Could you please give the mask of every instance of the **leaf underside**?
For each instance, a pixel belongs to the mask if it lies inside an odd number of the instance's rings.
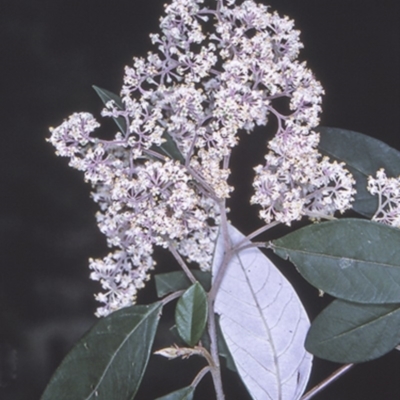
[[[272,242],[271,247],[276,254],[293,262],[303,277],[316,287],[333,296],[350,301],[362,303],[400,303],[400,230],[389,226],[362,219],[343,219],[309,225]]]
[[[277,400],[292,400],[300,398],[309,378],[313,357],[304,349],[304,343],[309,324],[307,315],[293,288],[267,257],[258,248],[246,248],[232,258],[227,268],[215,301],[215,310],[220,316],[221,329],[240,376],[254,400],[272,399]],[[224,255],[224,241],[221,234],[217,242],[213,265],[213,277],[217,274]],[[229,234],[232,244],[240,243],[245,237],[236,229],[229,225]]]
[[[121,309],[102,319],[81,339],[64,359],[53,376],[43,395],[40,400],[108,400],[112,399],[125,400],[132,400],[137,392],[147,364],[161,312],[161,303],[154,303],[147,306],[133,306]]]

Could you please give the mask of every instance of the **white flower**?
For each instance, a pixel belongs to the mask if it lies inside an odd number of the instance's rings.
[[[232,150],[236,146],[243,131],[251,132],[256,125],[266,125],[272,116],[278,123],[277,135],[270,143],[265,165],[257,167],[254,183],[255,193],[250,202],[261,205],[260,215],[267,223],[274,220],[288,224],[304,215],[314,218],[320,218],[348,208],[354,194],[352,178],[341,164],[331,163],[317,153],[319,136],[311,130],[318,124],[323,89],[306,65],[296,60],[302,45],[292,20],[270,12],[266,6],[247,0],[238,5],[233,1],[216,0],[205,7],[202,0],[172,0],[160,21],[161,33],[150,35],[154,50],[145,57],[134,57],[132,65],[126,67],[121,92],[121,101],[107,101],[101,116],[116,118],[120,121],[118,131],[112,140],[102,140],[89,136],[100,125],[89,113],[76,113],[53,131],[49,140],[55,147],[58,155],[70,157],[70,166],[84,172],[85,179],[93,186],[93,197],[100,209],[96,216],[98,225],[113,251],[102,260],[90,260],[91,278],[100,281],[103,289],[96,297],[103,305],[96,313],[101,316],[134,303],[137,290],[143,287],[154,264],[152,257],[154,246],[174,247],[185,260],[204,270],[210,269],[220,219],[220,206],[229,196],[233,189],[228,183],[230,173],[229,162]],[[279,111],[281,101],[286,102],[286,111]]]
[[[255,168],[256,175],[253,185],[255,189],[255,193],[251,199],[251,204],[257,204],[261,206],[260,216],[267,223],[277,221],[290,225],[292,221],[297,220],[304,216],[308,216],[312,218],[329,218],[337,211],[342,213],[351,206],[355,192],[354,186],[355,182],[350,173],[345,169],[344,164],[329,161],[326,157],[322,158],[316,148],[318,135],[314,133],[307,135],[290,133],[285,137],[278,135],[268,144],[272,150],[267,154],[265,167],[260,165]]]
[[[389,225],[400,228],[400,176],[396,178],[389,178],[387,177],[384,169],[379,169],[376,174],[376,179],[369,175],[367,190],[373,195],[377,195],[379,201],[377,210],[372,218],[372,220]]]
[[[83,113],[75,113],[72,115],[57,128],[50,128],[51,134],[50,138],[48,140],[56,149],[56,154],[60,156],[74,157],[82,152],[82,147],[84,147],[94,140],[89,135],[100,125],[90,113],[81,112]]]

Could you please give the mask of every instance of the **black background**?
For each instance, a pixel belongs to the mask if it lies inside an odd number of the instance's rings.
[[[148,33],[157,31],[158,20],[163,8],[160,0],[3,0],[0,4],[0,130],[1,134],[0,215],[0,400],[37,400],[55,368],[76,340],[95,322],[93,293],[99,290],[96,284],[88,279],[87,257],[103,257],[107,251],[104,238],[98,233],[94,217],[96,207],[89,198],[90,188],[84,184],[80,173],[69,168],[65,159],[57,158],[45,138],[49,136],[48,127],[57,125],[74,111],[88,111],[98,115],[102,105],[92,89],[93,84],[118,92],[122,83],[123,69],[134,55],[144,55],[150,48]],[[382,140],[399,149],[400,47],[399,7],[397,0],[270,0],[272,8],[295,19],[305,46],[302,55],[325,88],[322,124],[359,131]],[[315,398],[320,400],[385,399],[400,399],[400,353],[393,351],[381,359],[358,366]],[[257,226],[257,210],[247,205],[251,186],[251,167],[262,159],[264,136],[261,130],[243,139],[240,150],[235,150],[233,170],[237,177],[231,182],[241,185],[233,196],[231,221],[246,234]],[[170,378],[182,386],[189,384],[195,373],[190,367],[198,361],[172,362],[153,358],[138,399],[152,399],[173,389]],[[273,258],[296,286],[312,318],[330,301],[322,298],[298,276],[293,267]],[[316,359],[310,386],[314,385],[339,366]],[[232,374],[225,376],[228,400],[247,398]],[[198,390],[197,399],[212,399],[209,379]],[[144,302],[152,297],[152,285],[140,297]],[[160,268],[167,262],[161,257]]]

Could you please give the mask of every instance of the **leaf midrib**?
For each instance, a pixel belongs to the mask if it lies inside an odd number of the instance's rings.
[[[388,268],[400,268],[400,266],[396,264],[392,264],[366,260],[348,257],[342,256],[331,255],[324,253],[315,252],[296,249],[294,249],[287,247],[280,246],[273,243],[271,245],[271,249],[275,251],[275,249],[282,250],[287,252],[293,252],[298,253],[303,255],[307,255],[322,256],[329,259],[340,260],[344,259],[346,260],[350,260],[353,262],[361,263],[371,265],[377,265],[382,266]],[[289,259],[291,259],[290,255],[288,254]]]

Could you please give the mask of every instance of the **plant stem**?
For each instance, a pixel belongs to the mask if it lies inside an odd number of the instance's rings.
[[[171,244],[169,246],[169,250],[173,255],[176,260],[179,264],[189,279],[193,284],[197,282],[197,281],[193,274],[186,264],[185,262],[177,251],[175,247]]]
[[[211,301],[214,301],[217,293],[219,289],[221,283],[225,272],[230,260],[231,259],[233,255],[232,251],[228,250],[225,254],[223,260],[219,269],[213,281],[213,284],[209,293],[209,297]]]
[[[200,371],[196,376],[192,382],[190,386],[195,387],[196,387],[205,375],[209,372],[210,372],[210,368],[208,365],[201,370]]]
[[[268,224],[267,224],[256,230],[247,236],[240,242],[236,245],[236,247],[240,247],[243,244],[247,242],[250,242],[253,238],[270,229],[279,224],[279,222],[278,221],[274,221]]]
[[[173,292],[173,293],[167,296],[161,300],[161,302],[163,305],[164,306],[175,299],[179,297],[185,292],[184,290],[180,290],[180,291]]]
[[[216,273],[213,271],[214,274],[213,279],[213,284],[209,293],[209,298],[210,304],[214,302],[221,283],[227,267],[230,261],[234,254],[231,243],[228,230],[228,221],[226,215],[226,208],[224,203],[220,203],[221,214],[220,235],[222,235],[224,243],[224,254],[223,259]]]
[[[209,307],[208,312],[208,331],[210,338],[210,351],[213,363],[210,367],[210,370],[214,384],[217,400],[224,400],[225,398],[223,390],[219,357],[216,326],[215,320],[214,307],[214,299],[209,296],[208,303]]]
[[[315,395],[319,393],[323,390],[330,384],[332,383],[348,371],[355,365],[353,364],[347,364],[335,371],[328,377],[313,388],[304,395],[300,400],[307,400],[311,399]]]
[[[213,284],[208,294],[208,332],[210,339],[210,351],[213,364],[209,366],[211,367],[210,370],[214,384],[217,400],[224,400],[225,396],[223,390],[219,357],[218,344],[214,306],[215,298],[227,266],[232,256],[231,247],[228,231],[228,223],[226,215],[226,209],[225,202],[223,201],[219,203],[221,214],[220,234],[223,236],[224,244],[224,256],[220,267],[213,280]]]

